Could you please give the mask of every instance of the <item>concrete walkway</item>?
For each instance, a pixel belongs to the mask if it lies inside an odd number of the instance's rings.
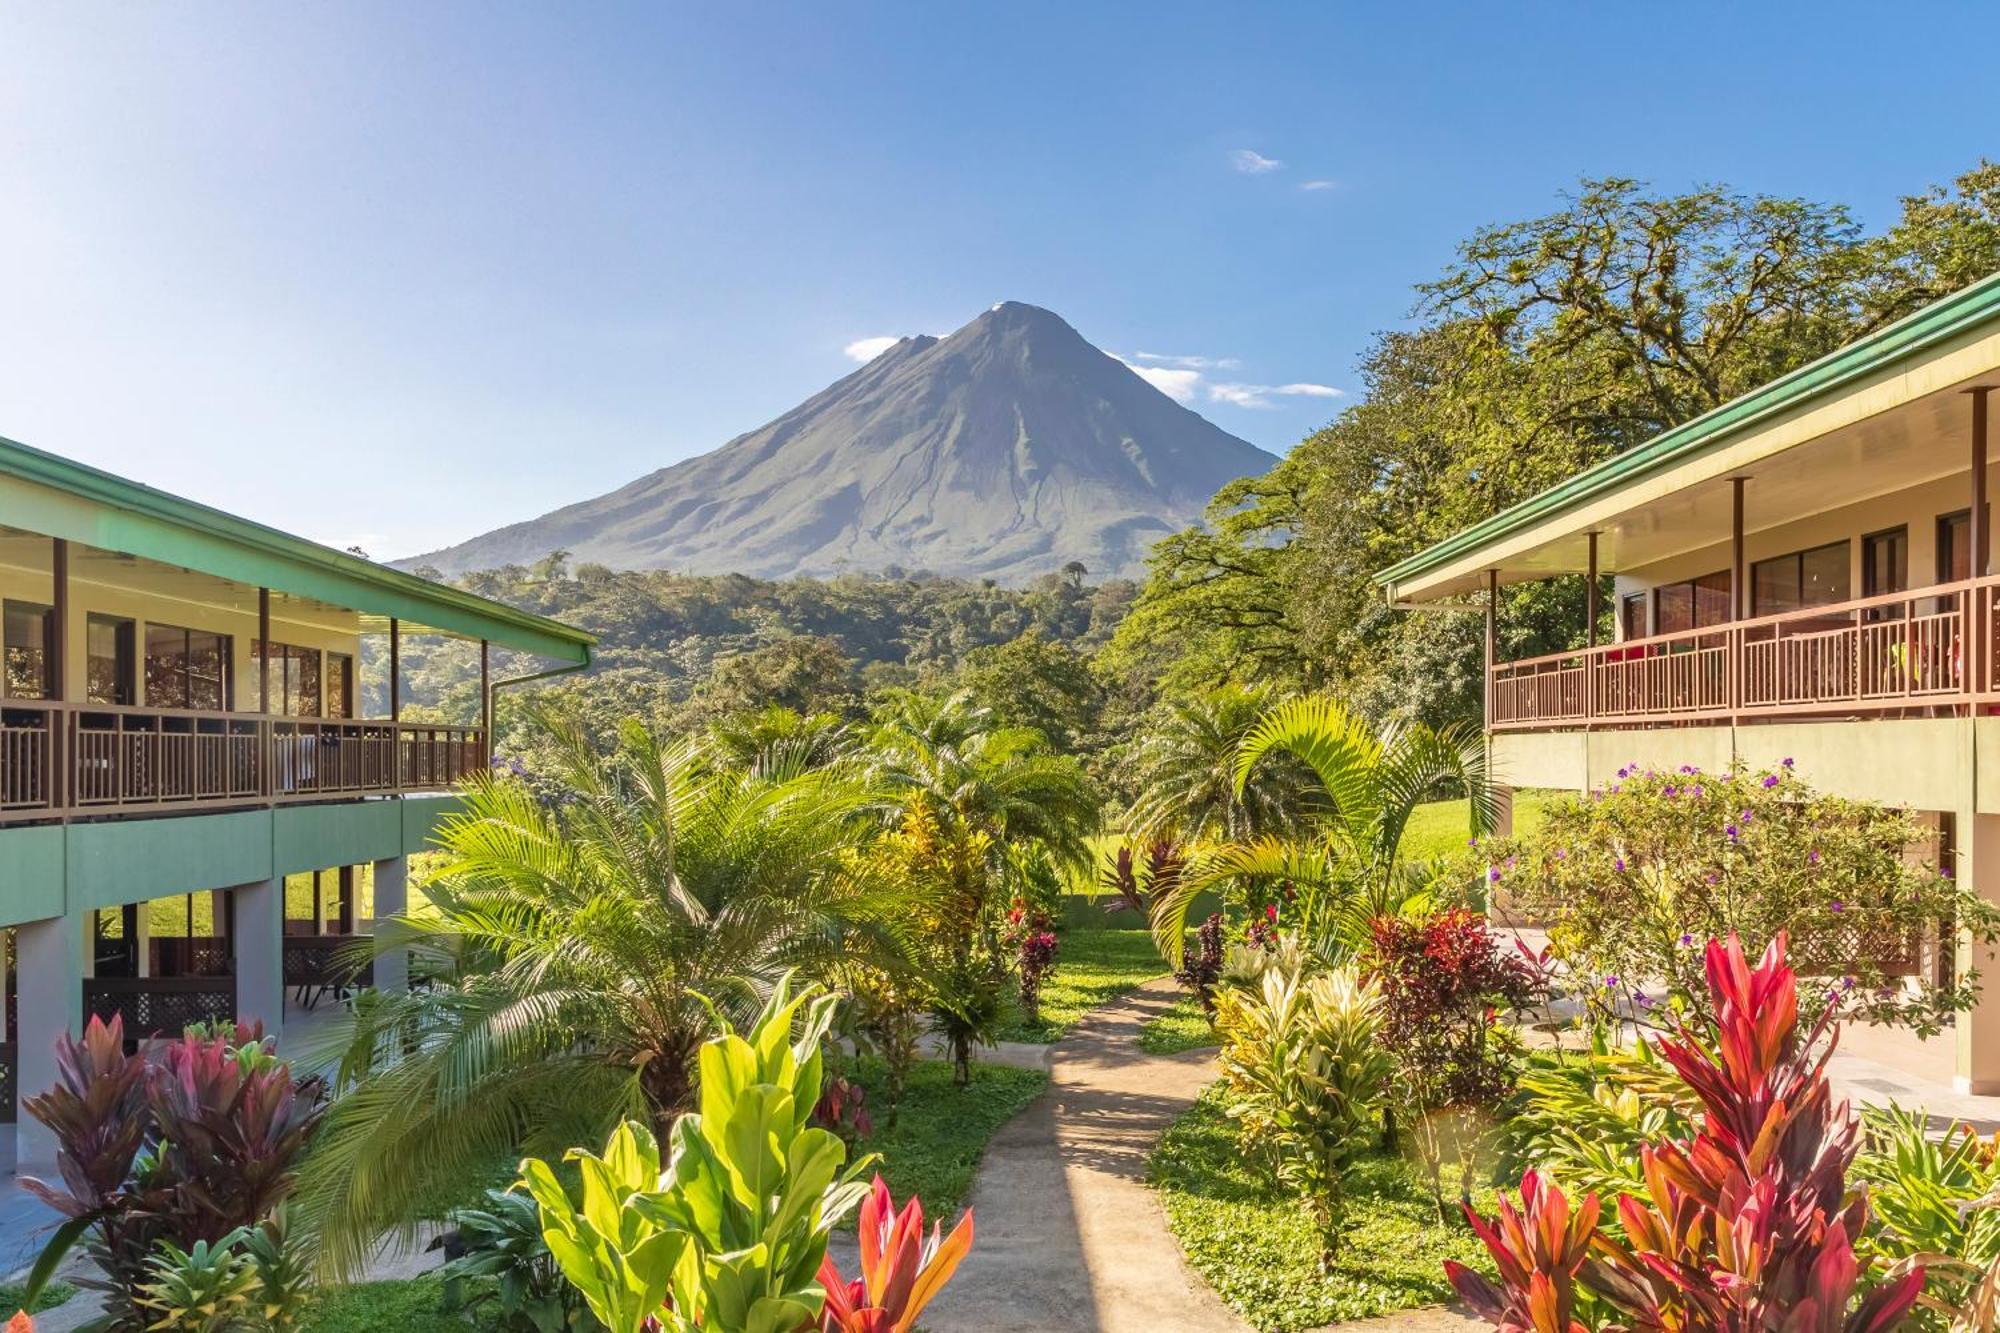
[[[1172,1007],[1178,992],[1172,980],[1163,978],[1092,1014],[1052,1049],[1050,1090],[998,1132],[989,1145],[969,1202],[977,1215],[974,1251],[924,1317],[925,1327],[941,1333],[1238,1333],[1247,1329],[1186,1266],[1143,1174],[1153,1143],[1214,1077],[1212,1052],[1150,1057],[1136,1048],[1140,1027]]]

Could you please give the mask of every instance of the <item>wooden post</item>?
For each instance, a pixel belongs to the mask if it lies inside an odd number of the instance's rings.
[[[1484,630],[1485,692],[1485,710],[1487,727],[1491,728],[1494,722],[1494,669],[1496,661],[1498,573],[1497,569],[1488,569]]]
[[[69,620],[69,550],[66,538],[54,538],[52,542],[52,565],[51,630],[45,647],[50,659],[48,671],[51,700],[59,703],[67,699]],[[47,717],[49,755],[55,768],[47,790],[50,805],[66,811],[74,804],[74,763],[69,759],[73,740],[70,716],[66,709],[59,709]]]
[[[1588,547],[1588,560],[1586,598],[1587,630],[1587,646],[1594,648],[1598,641],[1599,599],[1599,534],[1593,531],[1587,535]]]
[[[258,599],[258,652],[259,670],[258,693],[258,713],[269,714],[270,618],[270,595],[268,587],[260,587]]]
[[[392,617],[389,624],[389,685],[390,721],[395,722],[400,721],[400,621]]]
[[[480,645],[480,721],[481,733],[480,752],[482,768],[491,769],[493,752],[491,675],[490,670],[490,642],[482,638]]]
[[[355,908],[356,878],[355,867],[351,865],[344,865],[339,868],[338,877],[340,902],[338,912],[338,933],[344,935],[355,934]]]
[[[1731,591],[1730,618],[1733,623],[1747,618],[1749,594],[1746,585],[1745,538],[1745,489],[1748,477],[1732,477],[1732,513],[1730,587]],[[1742,666],[1746,651],[1742,631],[1732,626],[1725,641],[1726,692],[1733,719],[1741,705],[1742,689]]]

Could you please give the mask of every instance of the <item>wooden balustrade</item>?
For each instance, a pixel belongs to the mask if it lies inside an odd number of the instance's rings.
[[[0,703],[0,821],[249,805],[317,798],[446,790],[482,767],[485,752],[483,732],[471,727],[8,700]]]
[[[1489,725],[1499,730],[1654,725],[1691,720],[1966,710],[1992,701],[2000,679],[2000,642],[1993,630],[2000,607],[2000,575],[1537,657],[1493,666]]]

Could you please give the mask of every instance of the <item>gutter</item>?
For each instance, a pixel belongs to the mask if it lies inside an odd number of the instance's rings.
[[[487,690],[488,732],[486,744],[490,763],[492,748],[492,727],[497,718],[498,694],[502,688],[526,684],[589,669],[592,664],[591,644],[585,643],[583,647],[584,660],[577,663],[567,663],[540,671],[492,681]]]

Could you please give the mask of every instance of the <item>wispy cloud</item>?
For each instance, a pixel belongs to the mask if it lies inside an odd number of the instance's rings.
[[[1337,188],[1336,180],[1322,178],[1304,181],[1298,187],[1301,191],[1308,192],[1328,191]]]
[[[875,336],[856,340],[847,344],[843,349],[844,354],[853,361],[860,363],[869,362],[901,340],[894,336]]]
[[[1138,376],[1175,401],[1186,404],[1194,401],[1201,385],[1202,371],[1196,368],[1181,368],[1152,364],[1145,364],[1135,359],[1129,359],[1117,358]]]
[[[1235,170],[1244,174],[1259,175],[1281,170],[1284,165],[1283,161],[1265,156],[1251,149],[1239,148],[1229,153],[1229,161]]]
[[[1193,370],[1236,368],[1240,363],[1236,358],[1212,358],[1201,356],[1188,356],[1160,354],[1143,351],[1133,353],[1132,361]]]
[[[1298,397],[1331,398],[1342,396],[1342,391],[1330,386],[1313,383],[1293,383],[1281,385],[1262,385],[1227,382],[1217,382],[1206,385],[1208,400],[1251,409],[1268,409],[1277,405],[1273,400],[1278,397]]]
[[[1171,355],[1140,351],[1127,355],[1112,354],[1119,361],[1151,385],[1183,405],[1202,401],[1252,409],[1276,408],[1280,398],[1338,398],[1344,392],[1326,384],[1295,382],[1275,385],[1209,380],[1209,371],[1239,367],[1237,358],[1194,355]]]

